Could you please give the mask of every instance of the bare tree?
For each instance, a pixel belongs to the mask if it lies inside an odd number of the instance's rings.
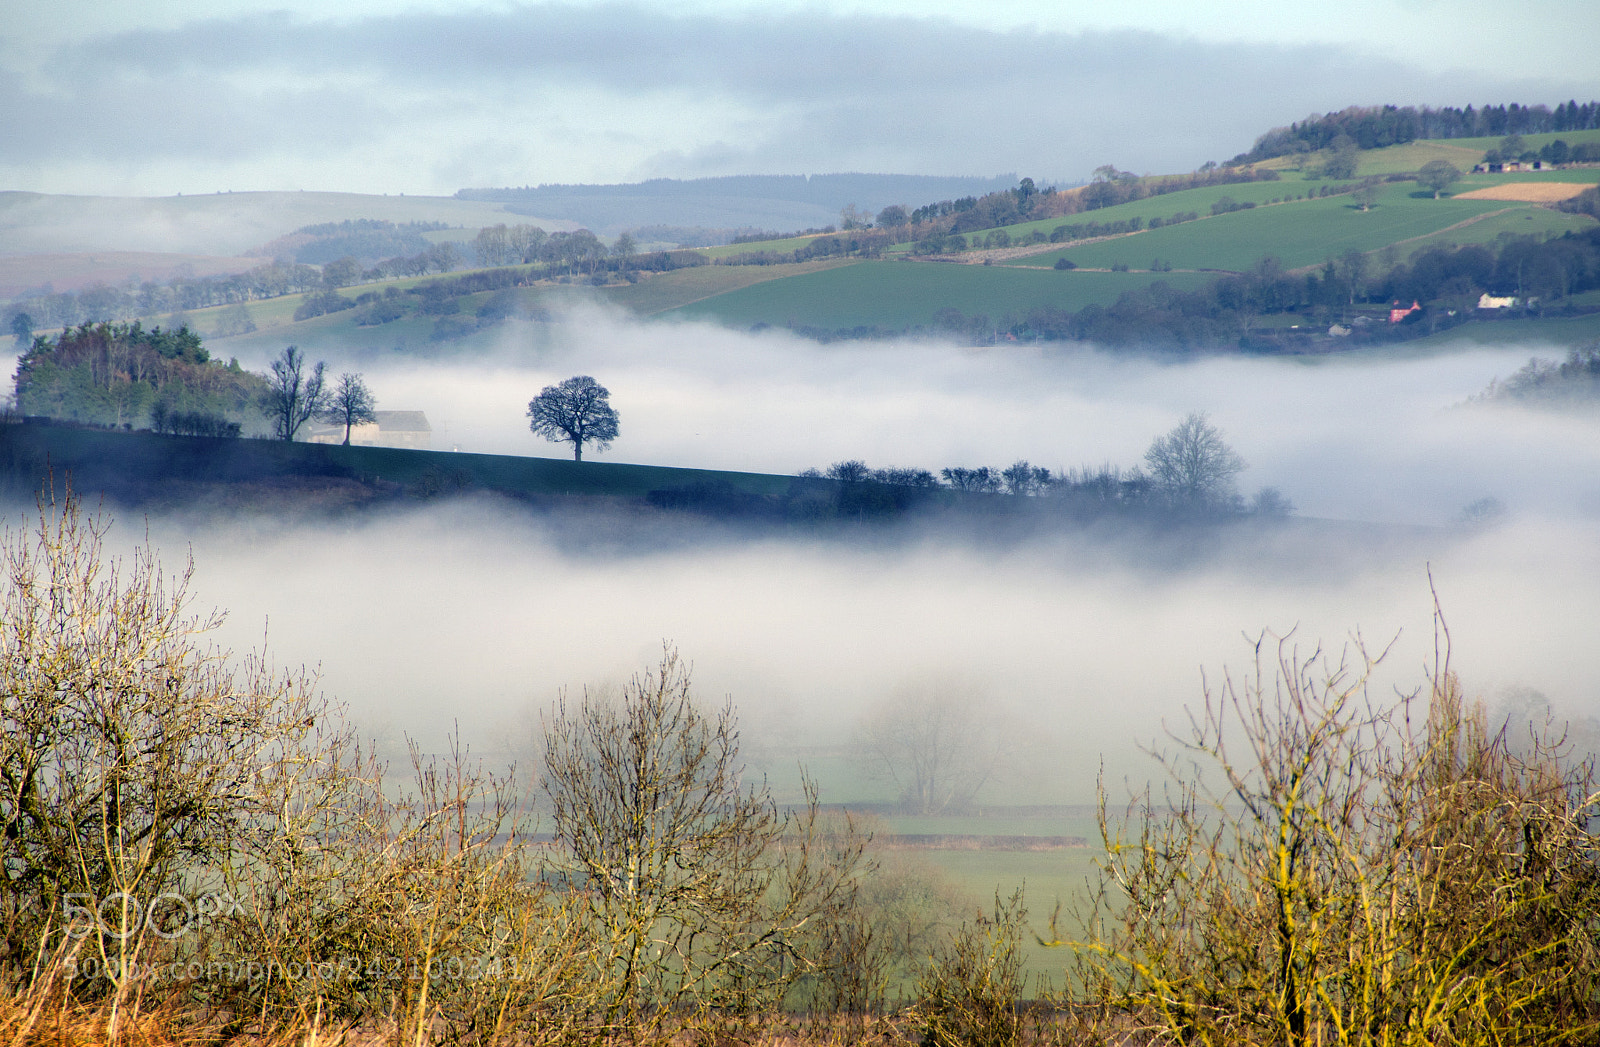
[[[277,438],[291,442],[301,426],[312,417],[325,410],[328,404],[328,396],[324,383],[325,364],[319,360],[307,373],[305,359],[297,347],[290,345],[270,366],[270,373],[267,377],[268,389],[263,398],[263,409],[272,421]]]
[[[1019,496],[1038,494],[1048,487],[1052,478],[1049,468],[1034,467],[1026,460],[1019,460],[1001,472],[1001,478],[1008,493]]]
[[[596,450],[605,451],[619,434],[619,416],[609,403],[609,391],[590,376],[575,376],[555,385],[545,387],[528,405],[531,432],[554,442],[572,443],[575,461],[581,461],[584,444],[591,444]]]
[[[266,754],[299,744],[327,709],[304,675],[277,675],[257,657],[236,669],[227,652],[207,645],[206,636],[222,624],[221,613],[193,613],[188,588],[193,565],[169,576],[149,546],[136,549],[130,561],[112,560],[102,549],[109,520],[84,515],[74,495],[57,502],[53,491],[41,497],[36,529],[6,529],[0,551],[4,564],[0,636],[0,846],[0,963],[8,977],[27,970],[71,936],[80,939],[82,961],[93,959],[120,990],[131,959],[149,942],[170,937],[170,924],[191,912],[185,890],[196,875],[228,859],[252,818],[263,813],[254,803],[258,771]]]
[[[560,699],[547,723],[543,786],[554,807],[553,829],[568,855],[596,933],[605,946],[600,975],[611,985],[606,1024],[633,1024],[655,1012],[773,1004],[796,976],[816,969],[820,962],[815,938],[828,916],[852,905],[863,848],[853,834],[819,833],[814,788],[805,814],[782,814],[763,784],[744,784],[738,752],[738,730],[731,704],[704,711],[692,697],[689,668],[669,646],[656,669],[634,677],[615,704],[587,694],[574,706]]]
[[[1175,504],[1201,508],[1226,504],[1233,494],[1235,476],[1245,468],[1245,462],[1222,438],[1222,433],[1210,423],[1205,412],[1192,412],[1168,433],[1154,440],[1144,456],[1155,483]]]
[[[959,811],[969,806],[993,776],[1000,759],[999,731],[976,689],[945,681],[906,685],[874,709],[864,728],[867,751],[899,789],[901,806],[909,813],[931,815]]]
[[[343,426],[345,430],[343,445],[350,445],[351,431],[354,425],[375,422],[375,398],[359,373],[344,372],[340,375],[328,399],[328,405],[323,417],[329,422]]]

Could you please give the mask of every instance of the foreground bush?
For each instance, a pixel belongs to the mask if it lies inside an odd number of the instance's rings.
[[[1026,919],[1020,894],[950,935],[940,918],[958,907],[938,885],[905,868],[880,877],[850,816],[822,820],[814,791],[799,812],[779,809],[763,785],[744,782],[732,705],[703,707],[675,650],[613,698],[558,702],[545,723],[543,786],[554,811],[555,847],[529,846],[511,777],[490,774],[457,742],[438,760],[411,749],[409,785],[395,784],[305,672],[279,672],[259,653],[238,662],[207,642],[220,617],[191,612],[186,570],[168,576],[148,547],[123,563],[104,555],[105,523],[70,498],[42,501],[36,527],[5,531],[0,654],[0,1040],[15,1047],[380,1042],[406,1047],[442,1044],[857,1042],[1006,1046],[1037,1041],[1407,1045],[1595,1043],[1600,1037],[1600,870],[1592,767],[1569,762],[1556,739],[1507,740],[1466,703],[1443,652],[1424,692],[1386,704],[1366,693],[1376,659],[1356,643],[1341,657],[1258,640],[1253,672],[1212,689],[1168,762],[1170,791],[1147,794],[1124,826],[1100,817],[1106,852],[1059,1008],[1025,1007],[1020,946]],[[914,997],[896,1009],[889,997],[914,980]]]
[[[841,963],[829,943],[853,917],[863,844],[847,823],[822,832],[815,800],[801,814],[782,814],[762,786],[742,786],[732,706],[704,713],[674,651],[613,704],[586,697],[571,712],[559,705],[549,726],[545,774],[561,848],[531,848],[516,817],[524,804],[508,777],[487,773],[458,742],[443,759],[426,758],[412,745],[409,787],[397,787],[306,672],[276,672],[263,654],[235,661],[206,640],[222,616],[191,612],[187,570],[169,577],[148,547],[125,563],[104,554],[105,519],[89,515],[73,497],[41,500],[37,528],[4,534],[5,589],[0,599],[0,933],[0,990],[31,1002],[9,1041],[27,1041],[39,1013],[103,1021],[106,1041],[150,1040],[149,1017],[165,1008],[197,1008],[214,1034],[382,1025],[385,1040],[418,1047],[444,1034],[483,1043],[591,1042],[609,1037],[648,1038],[772,1011],[799,976],[825,986]]]
[[[1101,819],[1106,853],[1076,972],[1090,1002],[1174,1041],[1213,1044],[1592,1044],[1600,1033],[1600,865],[1591,826],[1596,810],[1592,765],[1571,765],[1555,742],[1542,738],[1520,757],[1466,704],[1443,652],[1425,692],[1383,705],[1366,693],[1375,659],[1357,642],[1341,657],[1299,651],[1289,639],[1272,646],[1261,638],[1252,674],[1209,690],[1177,752],[1164,759],[1172,784],[1162,796],[1147,794],[1123,826]]]

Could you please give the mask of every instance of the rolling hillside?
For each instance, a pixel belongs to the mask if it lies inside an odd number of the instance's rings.
[[[1389,285],[1426,251],[1440,257],[1474,244],[1496,254],[1515,244],[1586,235],[1597,227],[1593,214],[1558,211],[1555,198],[1600,183],[1600,165],[1499,174],[1465,174],[1437,200],[1407,173],[1441,158],[1466,171],[1496,139],[1412,142],[1360,153],[1354,179],[1318,179],[1316,155],[1266,160],[1267,180],[1202,185],[1123,203],[974,230],[953,246],[932,248],[881,233],[810,236],[584,263],[393,279],[343,288],[331,311],[309,310],[301,294],[150,318],[152,322],[187,322],[209,337],[220,355],[269,356],[290,341],[321,350],[472,351],[500,339],[507,319],[559,320],[569,305],[594,301],[647,317],[691,319],[745,327],[785,327],[818,337],[870,337],[933,329],[974,338],[1089,337],[1061,325],[1062,316],[1184,299],[1188,316],[1221,277],[1254,273],[1266,257],[1288,274],[1322,274],[1326,262],[1360,256],[1364,285],[1340,310],[1305,302],[1240,320],[1239,330],[1322,330],[1354,320],[1387,320],[1388,297],[1412,297],[1409,285]],[[125,227],[120,244],[168,242],[221,250],[263,240],[267,232],[360,208],[375,218],[448,221],[454,228],[428,234],[430,239],[470,240],[482,224],[516,223],[526,200],[359,197],[343,194],[247,193],[153,201],[79,201],[66,211],[65,199],[0,193],[0,231],[20,231],[11,244],[87,244],[95,228]],[[1544,283],[1514,318],[1563,342],[1600,337],[1600,309],[1571,278]],[[1572,144],[1600,141],[1600,130],[1526,137],[1535,150],[1558,137]],[[1182,336],[1192,342],[1225,344],[1228,321]],[[1485,272],[1480,290],[1515,297],[1505,279]],[[14,282],[27,276],[14,257],[0,272]],[[1461,324],[1459,294],[1446,307],[1451,328]],[[706,187],[685,183],[675,189],[690,196]],[[1505,324],[1511,313],[1471,318]],[[1039,327],[1035,316],[1052,316],[1054,327]],[[236,334],[245,315],[256,330]]]

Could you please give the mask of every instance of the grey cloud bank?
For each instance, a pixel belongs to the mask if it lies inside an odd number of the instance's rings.
[[[670,15],[642,5],[528,6],[318,20],[281,13],[213,18],[170,29],[125,30],[64,45],[46,61],[0,69],[0,133],[10,146],[0,164],[0,185],[46,191],[161,193],[291,187],[444,193],[463,186],[745,173],[853,170],[969,174],[1016,170],[1045,178],[1080,178],[1101,162],[1146,171],[1182,170],[1238,152],[1270,126],[1356,102],[1452,103],[1500,98],[1554,102],[1587,86],[1553,81],[1509,81],[1482,74],[1430,73],[1344,47],[1205,42],[1139,31],[988,30],[937,19],[815,13]]]

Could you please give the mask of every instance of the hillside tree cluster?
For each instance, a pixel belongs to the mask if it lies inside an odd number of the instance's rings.
[[[204,435],[237,434],[229,425],[253,417],[266,387],[263,377],[243,369],[235,359],[225,363],[212,358],[199,337],[185,327],[176,330],[146,329],[137,321],[131,324],[107,323],[78,325],[53,338],[38,337],[18,361],[14,388],[17,408],[23,415],[38,415],[96,425],[123,427],[151,425],[159,430]]]
[[[1251,149],[1228,162],[1233,165],[1248,164],[1276,157],[1329,149],[1343,136],[1362,149],[1375,149],[1423,139],[1486,137],[1600,129],[1600,102],[1578,103],[1574,100],[1556,106],[1507,104],[1475,107],[1354,106],[1326,115],[1315,115],[1286,127],[1276,128],[1259,137]]]

